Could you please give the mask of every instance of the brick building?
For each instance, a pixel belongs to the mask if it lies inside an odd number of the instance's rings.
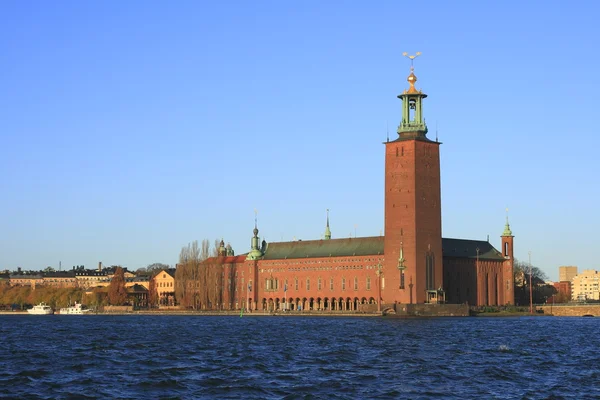
[[[563,303],[571,301],[572,289],[571,281],[562,281],[558,282],[554,282],[553,285],[557,291],[556,295],[553,297],[552,301],[556,303]]]
[[[402,116],[396,139],[385,143],[385,231],[383,236],[355,238],[332,239],[328,215],[326,223],[324,239],[318,240],[268,243],[259,239],[256,222],[251,243],[251,251],[242,257],[229,255],[222,241],[219,251],[220,256],[205,261],[223,266],[223,302],[215,307],[228,309],[242,307],[260,310],[296,310],[355,311],[391,308],[398,304],[437,303],[467,303],[471,305],[495,305],[514,304],[513,261],[513,236],[507,219],[501,239],[501,252],[494,248],[488,241],[442,238],[440,182],[440,143],[429,139],[423,113],[423,100],[428,96],[415,88],[417,79],[411,66],[408,89],[398,96],[402,102]],[[215,308],[212,303],[202,308]]]

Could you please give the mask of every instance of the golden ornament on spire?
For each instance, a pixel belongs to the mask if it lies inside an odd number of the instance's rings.
[[[411,60],[411,66],[410,68],[411,72],[407,79],[410,85],[409,89],[404,93],[421,93],[415,88],[415,84],[417,80],[417,78],[414,73],[414,67],[413,63],[415,58],[416,58],[422,54],[421,52],[416,52],[415,55],[410,55],[409,56],[407,52],[404,52],[403,55]]]

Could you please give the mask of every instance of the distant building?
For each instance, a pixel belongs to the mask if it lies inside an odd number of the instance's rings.
[[[106,271],[90,270],[80,270],[82,269],[74,271],[78,287],[85,289],[101,286],[100,287],[108,286],[110,283],[110,279],[107,275]]]
[[[578,275],[578,267],[576,266],[560,266],[559,269],[559,281],[562,282],[571,282],[574,277]]]
[[[134,284],[134,285],[126,287],[127,293],[129,298],[133,299],[134,306],[144,308],[148,306],[148,288],[138,284]]]
[[[77,280],[75,275],[75,271],[59,271],[57,272],[49,272],[43,274],[42,284],[47,287],[64,288],[73,288],[78,286]]]
[[[563,281],[561,282],[554,282],[553,285],[557,291],[556,295],[554,297],[554,302],[557,303],[569,302],[571,300],[572,290],[572,286],[571,281]]]
[[[571,299],[577,301],[600,300],[600,275],[598,271],[594,270],[584,270],[572,279],[571,294]]]
[[[11,286],[28,286],[34,289],[39,285],[43,283],[43,276],[38,273],[34,274],[11,274],[9,278]]]
[[[175,268],[170,268],[161,270],[153,278],[159,304],[165,306],[171,306],[175,305]]]
[[[125,284],[126,288],[132,287],[136,285],[142,286],[147,290],[149,290],[149,284],[150,280],[148,276],[135,276],[133,277],[126,277],[125,280]]]

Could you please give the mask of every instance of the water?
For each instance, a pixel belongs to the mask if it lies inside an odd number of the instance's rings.
[[[525,399],[600,398],[600,358],[598,332],[600,318],[561,318],[555,317],[401,319],[371,318],[138,316],[0,316],[0,398],[54,398],[309,399]]]

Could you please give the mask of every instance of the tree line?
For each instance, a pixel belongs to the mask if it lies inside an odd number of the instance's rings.
[[[125,283],[124,270],[120,267],[118,267],[108,287],[98,287],[87,290],[80,288],[60,288],[41,286],[36,287],[35,289],[30,286],[10,286],[8,282],[0,283],[0,304],[5,308],[14,308],[25,309],[31,306],[44,302],[49,305],[54,309],[64,308],[77,302],[86,304],[91,307],[95,308],[107,305],[117,305],[132,304],[136,300],[128,294]],[[150,300],[152,298],[151,293],[149,293]],[[154,298],[156,298],[156,294],[154,290]]]
[[[552,285],[544,284],[548,278],[546,274],[539,268],[524,262],[515,259],[513,271],[514,273],[514,292],[516,305],[525,306],[529,305],[530,301],[530,275],[531,277],[531,297],[534,304],[545,304],[551,297],[556,295],[555,302],[566,302],[569,298],[561,298],[557,294],[556,288]]]
[[[228,308],[236,302],[236,288],[235,269],[228,269],[229,274],[225,277],[225,269],[218,255],[220,245],[219,240],[215,240],[214,246],[211,251],[209,240],[204,239],[200,245],[195,240],[182,248],[179,256],[179,260],[175,274],[175,296],[179,305],[186,308],[199,309],[219,309]]]

